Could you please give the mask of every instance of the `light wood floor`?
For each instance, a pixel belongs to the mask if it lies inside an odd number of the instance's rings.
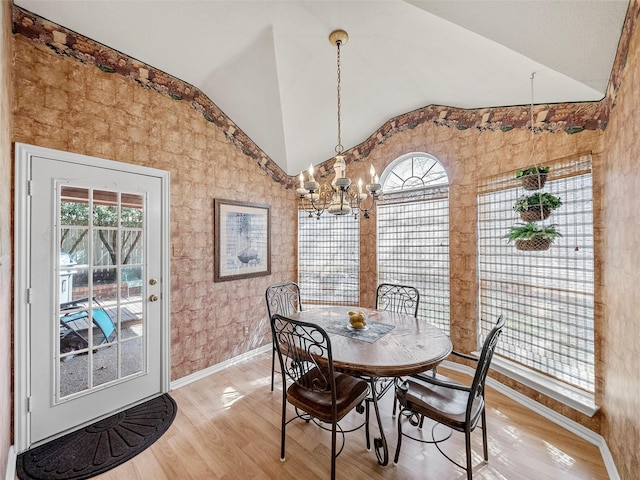
[[[102,480],[259,479],[328,479],[330,469],[330,434],[311,424],[300,421],[292,422],[287,429],[286,462],[279,461],[281,390],[279,384],[274,392],[270,391],[270,352],[171,392],[179,408],[174,424],[154,445],[130,461],[96,478]],[[525,480],[547,480],[608,479],[598,448],[582,440],[493,390],[487,392],[488,411],[489,464],[482,464],[481,430],[473,432],[474,479]],[[365,450],[364,429],[347,435],[345,449],[337,460],[337,479],[456,480],[466,478],[464,471],[452,465],[432,446],[404,439],[399,464],[382,467],[377,464],[374,452]],[[382,401],[383,424],[390,444],[390,459],[395,452],[396,424],[391,414],[392,396],[390,391]],[[446,450],[460,461],[464,462],[464,442],[462,434],[455,433],[447,442]],[[362,417],[355,412],[345,420],[357,421]]]

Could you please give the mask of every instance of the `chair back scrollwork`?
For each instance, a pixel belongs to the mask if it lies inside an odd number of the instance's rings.
[[[279,355],[282,370],[289,379],[305,390],[316,392],[327,392],[335,390],[333,374],[328,373],[333,371],[331,345],[327,333],[319,326],[305,322],[297,321],[275,314],[272,318],[271,323],[274,341]]]
[[[275,284],[268,287],[265,293],[265,297],[269,323],[273,314],[277,314],[285,316],[289,316],[302,310],[301,296],[299,286],[294,282],[284,282],[286,283]],[[276,348],[275,343],[273,344],[272,359],[271,392],[274,388],[275,362]]]
[[[288,316],[302,310],[299,286],[294,282],[287,282],[285,283],[273,285],[267,288],[266,293],[266,301],[269,319],[273,314]]]
[[[411,286],[383,283],[378,286],[376,293],[376,309],[389,311],[406,314],[416,317],[417,315],[420,297],[419,291],[414,287]]]

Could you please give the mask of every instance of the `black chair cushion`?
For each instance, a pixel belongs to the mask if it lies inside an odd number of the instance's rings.
[[[419,382],[407,379],[408,390],[406,397],[406,407],[417,413],[422,414],[458,431],[464,431],[466,410],[470,392],[427,383]],[[477,396],[473,403],[470,418],[473,430],[485,404],[482,396]],[[444,380],[440,375],[437,380]]]
[[[310,415],[328,423],[332,422],[332,400],[330,391],[313,391],[302,387],[296,383],[292,383],[287,390],[287,400],[294,406],[304,411]],[[368,393],[369,387],[368,383],[365,381],[347,374],[336,372],[334,374],[336,389],[337,422],[341,419],[357,405],[364,400]],[[319,374],[316,368],[306,373],[305,377],[312,377]],[[310,378],[302,379],[302,384],[306,381],[310,382]]]

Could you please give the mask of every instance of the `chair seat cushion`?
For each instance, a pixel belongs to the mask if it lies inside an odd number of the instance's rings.
[[[312,416],[326,422],[332,422],[332,399],[330,391],[314,391],[303,388],[295,382],[287,390],[287,398],[288,402]],[[369,390],[369,386],[367,382],[363,380],[344,373],[334,372],[336,391],[337,416],[336,421],[340,420],[366,397]],[[317,368],[307,373],[304,377],[311,377],[320,375]]]
[[[467,403],[469,399],[470,392],[412,380],[407,380],[408,389],[405,408],[425,416],[459,431],[464,431]],[[470,419],[471,431],[475,426],[484,407],[484,401],[481,395],[474,399],[471,411]],[[438,376],[438,380],[443,380],[442,376]]]

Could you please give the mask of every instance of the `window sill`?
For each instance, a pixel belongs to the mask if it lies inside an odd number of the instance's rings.
[[[591,417],[597,412],[600,407],[596,405],[593,394],[584,391],[550,378],[525,367],[498,356],[494,356],[491,365],[492,369],[512,379],[580,412]],[[478,356],[480,352],[472,352]]]

